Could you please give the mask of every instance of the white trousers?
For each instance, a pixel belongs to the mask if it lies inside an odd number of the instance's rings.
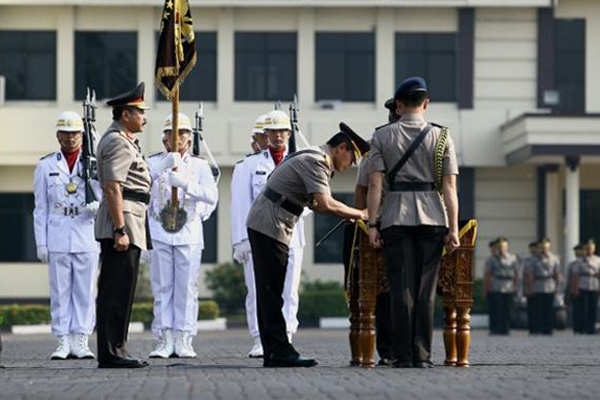
[[[303,248],[290,248],[282,298],[284,303],[282,310],[283,315],[286,322],[286,328],[288,333],[296,334],[299,323],[297,317],[299,302],[299,288],[302,268],[303,254]],[[256,289],[252,258],[248,262],[244,263],[244,273],[247,290],[246,302],[245,302],[248,327],[252,337],[256,338],[260,337],[257,318]]]
[[[182,245],[174,246],[157,241],[153,241],[153,249],[150,253],[151,262],[150,267],[152,289],[154,297],[154,319],[152,325],[152,332],[158,337],[163,329],[174,329],[188,332],[192,335],[196,335],[197,331],[198,309],[198,282],[202,253],[202,248],[198,245]]]
[[[96,315],[95,314],[95,284],[98,270],[99,252],[67,253],[49,252],[49,275],[51,302],[52,334],[57,337],[72,333],[91,334],[94,328]]]

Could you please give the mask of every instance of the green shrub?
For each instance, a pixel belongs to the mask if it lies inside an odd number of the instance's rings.
[[[342,284],[336,281],[323,281],[316,279],[318,280],[305,282],[302,285],[302,291],[310,292],[319,291],[343,291],[344,289]]]
[[[234,313],[240,310],[244,309],[245,299],[247,291],[245,284],[244,277],[243,266],[232,263],[218,264],[218,266],[211,270],[206,270],[206,282],[207,288],[211,290],[214,298],[220,307],[224,309],[228,313]]]
[[[0,318],[2,326],[25,325],[43,324],[51,321],[49,305],[19,305],[15,304],[11,305],[0,306]],[[152,303],[147,302],[145,303],[134,303],[132,310],[131,321],[136,322],[151,323],[153,319],[153,307]],[[218,318],[220,310],[218,305],[215,301],[209,300],[199,302],[199,311],[198,320],[212,320]]]
[[[318,319],[322,317],[347,317],[349,313],[343,290],[322,290],[320,291],[305,291],[300,294],[299,305],[299,319],[305,321]]]

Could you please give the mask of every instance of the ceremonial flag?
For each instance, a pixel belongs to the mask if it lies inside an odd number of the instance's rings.
[[[192,18],[188,0],[166,0],[162,13],[155,72],[155,81],[157,86],[167,99],[171,100],[175,91],[182,83],[196,63],[195,37]]]

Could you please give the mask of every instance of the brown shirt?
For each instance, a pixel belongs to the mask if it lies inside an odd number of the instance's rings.
[[[390,191],[384,199],[381,212],[381,229],[393,226],[416,226],[420,225],[441,226],[448,226],[448,218],[441,196],[437,191],[423,192],[398,192]],[[369,154],[368,173],[387,172],[394,167],[427,123],[421,114],[405,114],[398,122],[383,126],[375,131],[371,144],[371,149]],[[441,129],[434,127],[395,177],[393,182],[435,182],[434,163],[434,156]],[[459,175],[458,166],[453,139],[448,136],[443,158],[443,175]]]
[[[273,171],[266,184],[265,189],[268,188],[284,196],[288,200],[299,206],[305,207],[309,205],[312,199],[312,193],[325,193],[330,194],[330,181],[333,169],[330,157],[326,146],[322,147],[310,147],[317,153],[307,152],[292,156],[284,161]],[[255,230],[280,242],[289,245],[294,227],[298,220],[298,217],[266,198],[263,190],[254,202],[250,210],[246,224],[248,228]]]
[[[98,172],[99,182],[102,187],[105,180],[119,181],[123,190],[128,190],[137,192],[150,193],[151,179],[148,167],[140,148],[137,139],[131,140],[125,133],[125,129],[120,123],[114,121],[102,137],[97,148]],[[123,211],[125,222],[125,230],[129,237],[131,244],[143,250],[147,249],[146,214],[147,206],[142,202],[127,200],[123,200]],[[112,239],[114,235],[114,227],[110,217],[105,197],[103,197],[96,219],[95,230],[96,239]]]

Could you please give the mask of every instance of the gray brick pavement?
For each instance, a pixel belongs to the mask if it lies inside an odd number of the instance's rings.
[[[251,343],[245,330],[223,332],[203,332],[196,340],[197,360],[150,360],[151,368],[140,370],[98,370],[94,361],[51,361],[47,359],[56,344],[50,336],[2,336],[6,348],[1,359],[7,369],[0,369],[0,399],[196,399],[209,400],[270,399],[294,400],[303,399],[481,399],[519,398],[528,399],[597,399],[600,395],[600,337],[574,336],[568,332],[560,332],[553,337],[528,337],[524,332],[516,332],[510,337],[489,337],[484,331],[474,331],[471,358],[473,365],[470,369],[459,369],[440,366],[432,370],[376,368],[372,370],[348,367],[347,333],[342,331],[302,330],[295,338],[295,345],[304,355],[317,357],[321,366],[311,369],[262,369],[261,361],[245,358]],[[146,356],[153,346],[151,335],[145,333],[130,336],[130,349],[135,356]],[[440,363],[444,357],[440,332],[435,332],[434,362]]]

